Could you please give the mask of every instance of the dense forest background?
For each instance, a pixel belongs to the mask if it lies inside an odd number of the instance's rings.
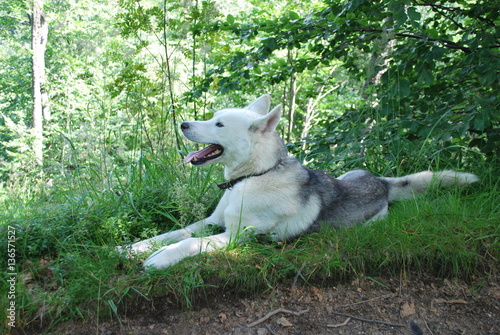
[[[5,0],[0,6],[0,141],[0,180],[4,185],[36,179],[50,184],[76,174],[91,178],[125,171],[139,161],[167,155],[176,160],[187,150],[177,131],[179,122],[185,119],[207,119],[215,110],[228,106],[243,106],[261,94],[271,93],[275,103],[284,104],[286,117],[281,124],[281,132],[291,151],[311,166],[319,166],[333,170],[363,166],[384,174],[450,165],[465,167],[477,161],[496,161],[500,144],[499,81],[499,3],[495,1],[429,1],[425,0],[341,1],[248,1],[54,0],[21,1]],[[46,30],[45,48],[35,50],[34,26],[41,20]],[[41,52],[44,59],[41,84],[36,85],[35,60]]]
[[[415,272],[469,280],[498,275],[499,211],[500,86],[499,82],[500,2],[495,0],[330,0],[319,1],[267,0],[1,0],[0,5],[0,246],[10,258],[0,257],[3,274],[0,291],[16,290],[16,297],[0,295],[0,318],[6,318],[7,307],[16,302],[16,327],[38,335],[62,322],[78,319],[98,327],[101,316],[119,319],[129,311],[157,315],[153,301],[173,299],[185,306],[213,294],[250,295],[269,290],[281,282],[330,283],[357,277],[389,276],[404,278]],[[181,158],[196,145],[184,140],[178,130],[182,120],[209,119],[218,108],[243,107],[266,92],[272,95],[272,105],[283,104],[284,114],[278,130],[290,149],[307,167],[325,169],[335,176],[354,168],[366,168],[377,175],[394,176],[423,170],[454,169],[477,173],[481,182],[469,189],[430,192],[427,196],[393,205],[388,219],[369,225],[305,236],[289,244],[256,243],[249,246],[231,246],[230,252],[191,258],[161,272],[147,272],[140,267],[147,254],[128,259],[120,257],[115,247],[179,228],[209,215],[222,193],[215,184],[222,181],[221,167],[190,168]],[[10,272],[18,273],[15,286],[9,286]]]

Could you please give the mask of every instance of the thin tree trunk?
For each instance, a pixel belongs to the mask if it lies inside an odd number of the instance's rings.
[[[194,31],[192,34],[193,41],[192,50],[192,68],[193,88],[194,88],[196,84],[196,61],[197,43],[196,45],[197,40],[196,39],[197,35]],[[194,120],[198,120],[197,106],[196,99],[193,99],[193,104]],[[194,19],[193,23],[192,24],[194,27],[197,23],[197,18],[196,20],[197,15],[193,15]],[[198,0],[196,0],[194,10],[198,12]]]
[[[33,0],[32,15],[32,63],[33,95],[33,129],[35,138],[33,145],[34,153],[37,165],[43,165],[43,122],[44,116],[47,120],[49,117],[48,100],[45,88],[45,53],[48,34],[48,28],[43,9],[43,0]]]
[[[290,85],[288,95],[289,108],[288,123],[288,132],[286,140],[287,142],[291,142],[292,130],[293,132],[294,115],[296,107],[296,96],[298,91],[296,83],[297,77],[296,73],[292,73],[290,80]],[[293,64],[294,56],[291,49],[288,49],[287,59],[289,64]]]
[[[177,117],[176,104],[173,89],[173,84],[170,57],[168,49],[167,26],[167,16],[168,12],[166,10],[168,1],[164,0],[163,4],[165,12],[164,15],[165,15],[163,23],[163,43],[165,56],[166,72],[169,87],[168,91],[170,96],[170,112],[171,112],[177,149],[181,152],[181,141],[177,123]]]

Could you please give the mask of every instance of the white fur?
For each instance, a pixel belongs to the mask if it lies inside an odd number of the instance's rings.
[[[221,145],[224,149],[223,154],[202,164],[222,163],[225,167],[224,174],[227,180],[254,174],[254,177],[244,179],[225,192],[212,215],[205,219],[181,229],[163,234],[131,245],[128,249],[131,253],[148,252],[160,244],[173,243],[162,247],[153,253],[144,263],[144,268],[166,268],[187,257],[225,247],[233,241],[240,242],[246,238],[249,231],[259,234],[269,234],[272,239],[281,240],[298,235],[306,231],[319,215],[323,199],[319,199],[319,193],[307,196],[302,188],[304,175],[309,175],[300,164],[284,166],[276,165],[277,157],[286,158],[286,150],[275,130],[281,115],[281,107],[278,106],[268,113],[270,105],[270,96],[264,95],[244,109],[225,109],[217,112],[210,121],[195,121],[184,123],[183,131],[185,136],[194,142]],[[383,178],[389,186],[389,201],[411,198],[414,193],[424,193],[434,178],[444,186],[469,183],[477,181],[477,177],[471,174],[444,171],[433,174],[427,171],[399,178]],[[225,226],[225,232],[207,237],[191,237],[196,233],[204,230],[207,224]],[[351,171],[338,178],[339,182],[346,186],[367,173],[360,171]],[[384,198],[385,204],[369,221],[384,217],[387,213],[387,199]]]
[[[287,187],[287,179],[292,177],[285,174],[277,179],[270,176],[262,176],[259,181],[247,179],[235,185],[233,189],[225,192],[213,214],[206,219],[179,230],[136,243],[132,247],[132,252],[141,252],[148,251],[156,244],[162,244],[166,242],[178,242],[162,248],[151,255],[144,264],[145,267],[164,268],[168,267],[187,257],[221,248],[227,245],[232,241],[240,242],[247,237],[246,233],[267,234],[275,240],[283,240],[290,236],[294,236],[304,231],[303,223],[313,220],[320,210],[320,202],[318,198],[312,196],[307,204],[301,204],[297,197],[292,196],[300,191],[292,183]],[[220,234],[199,238],[192,238],[192,234],[202,230],[206,224],[225,225],[226,232]]]
[[[459,186],[473,183],[479,181],[479,178],[474,174],[462,172],[457,172],[450,170],[446,170],[438,172],[425,171],[401,177],[389,178],[383,178],[390,184],[388,200],[390,202],[409,199],[413,198],[417,194],[422,194],[426,192],[430,186],[434,183],[441,187],[446,187]]]
[[[222,145],[225,149],[224,155],[210,162],[210,164],[221,163],[225,165],[225,179],[231,179],[237,176],[250,174],[256,171],[268,169],[275,160],[272,146],[277,142],[273,140],[276,135],[274,131],[280,119],[282,106],[278,106],[268,113],[269,105],[269,96],[265,95],[245,109],[224,109],[215,113],[213,119],[206,121],[196,121],[190,122],[190,129],[183,133],[187,138],[197,143],[212,143]],[[220,123],[225,127],[216,127]],[[256,107],[265,109],[257,111]]]
[[[244,239],[247,231],[262,234],[272,233],[271,237],[281,240],[298,234],[304,230],[303,222],[311,221],[320,210],[320,200],[312,196],[306,204],[301,204],[296,195],[299,191],[294,183],[288,183],[295,176],[286,174],[262,175],[257,182],[254,178],[246,179],[225,192],[214,212],[210,217],[179,230],[163,234],[134,244],[129,248],[132,253],[150,251],[155,245],[174,242],[175,243],[161,248],[152,254],[144,263],[144,267],[165,268],[178,262],[184,258],[223,247],[232,241],[238,242]],[[280,148],[275,129],[281,117],[281,106],[278,106],[268,113],[271,99],[268,95],[264,95],[244,109],[224,109],[215,113],[211,120],[189,122],[189,128],[183,133],[187,138],[197,143],[218,144],[225,148],[223,155],[210,161],[209,164],[220,163],[225,165],[224,176],[228,179],[268,170],[275,164],[275,152]],[[225,233],[194,239],[191,234],[201,231],[208,224],[225,226]]]

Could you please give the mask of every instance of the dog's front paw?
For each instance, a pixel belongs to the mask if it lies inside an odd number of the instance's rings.
[[[153,269],[164,269],[169,267],[179,262],[184,258],[179,252],[178,248],[172,246],[167,246],[163,247],[152,254],[146,260],[143,264],[143,266],[146,270]]]

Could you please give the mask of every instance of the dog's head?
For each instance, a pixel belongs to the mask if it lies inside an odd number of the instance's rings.
[[[275,146],[272,142],[277,137],[276,128],[281,116],[281,106],[279,105],[268,113],[270,106],[270,95],[263,95],[247,107],[242,109],[233,108],[220,110],[214,114],[213,118],[207,121],[191,121],[182,123],[181,128],[185,137],[192,141],[209,145],[201,150],[189,153],[184,162],[199,166],[222,162],[227,167],[234,168],[250,161],[255,150],[273,150],[271,146]],[[266,158],[265,152],[257,153]],[[267,144],[270,148],[264,148]]]

